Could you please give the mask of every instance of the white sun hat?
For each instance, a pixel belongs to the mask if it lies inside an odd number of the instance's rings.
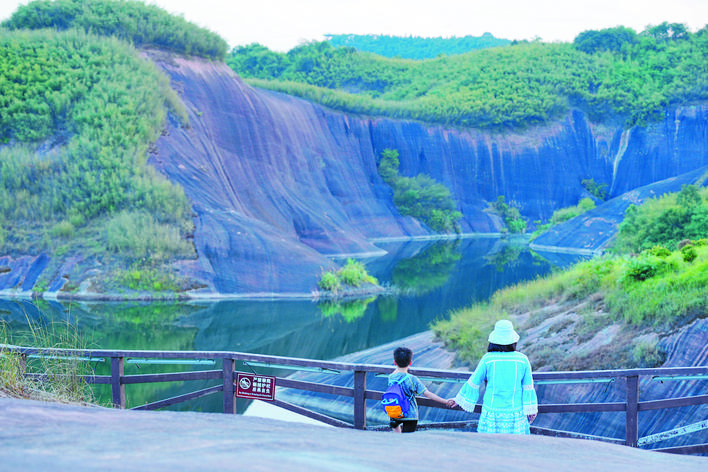
[[[491,343],[499,345],[510,345],[516,343],[520,338],[518,334],[514,329],[510,320],[501,320],[496,323],[494,329],[490,334],[488,340]]]

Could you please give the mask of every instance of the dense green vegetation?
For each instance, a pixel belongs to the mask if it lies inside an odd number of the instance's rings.
[[[497,201],[490,203],[488,211],[498,214],[502,219],[506,226],[505,230],[511,233],[525,233],[527,226],[527,221],[521,216],[520,212],[517,208],[506,203],[504,196],[498,196]]]
[[[149,268],[175,257],[193,257],[193,247],[185,238],[192,230],[190,206],[182,190],[146,164],[150,147],[162,130],[169,109],[184,125],[188,125],[186,110],[170,86],[166,76],[128,44],[114,38],[100,38],[81,31],[11,31],[0,29],[0,199],[0,246],[4,254],[53,254],[80,253],[84,260],[102,259],[105,264],[113,257],[123,257]]]
[[[466,53],[475,50],[508,45],[512,41],[496,38],[488,32],[480,37],[469,36],[444,38],[440,37],[432,38],[424,38],[415,36],[401,37],[385,35],[368,35],[342,34],[326,35],[327,41],[335,47],[350,47],[362,52],[368,52],[391,58],[397,57],[411,59],[429,59],[444,55],[454,55]]]
[[[227,42],[215,33],[187,21],[182,17],[171,15],[155,5],[147,5],[143,2],[128,0],[37,0],[25,5],[21,5],[8,21],[1,25],[11,30],[52,28],[60,31],[72,29],[79,29],[101,36],[110,36],[131,42],[134,46],[164,49],[184,54],[223,60],[228,50]]]
[[[679,249],[680,243],[684,240],[696,240],[708,237],[708,188],[700,189],[694,185],[683,186],[679,193],[666,195],[659,198],[653,198],[638,207],[633,205],[628,208],[624,220],[620,225],[614,246],[614,250],[619,253],[639,252],[659,246],[663,246],[672,250]]]
[[[319,288],[324,291],[336,295],[342,291],[346,291],[357,288],[364,284],[379,285],[376,278],[368,274],[364,265],[355,259],[349,258],[344,266],[336,270],[327,271],[323,273],[318,284]]]
[[[658,329],[670,330],[705,315],[708,305],[708,217],[708,189],[699,190],[696,186],[685,186],[681,192],[650,200],[639,207],[631,207],[617,237],[613,255],[608,255],[580,263],[568,270],[544,278],[505,289],[496,293],[490,302],[455,312],[449,320],[436,323],[432,329],[465,361],[474,362],[486,351],[486,337],[495,320],[536,311],[542,319],[549,305],[592,300],[583,316],[581,326],[588,338],[606,326],[608,321],[636,327],[652,326]],[[648,362],[660,362],[661,356],[646,345],[620,347],[630,351],[629,367]],[[595,310],[607,312],[607,317],[599,316]],[[574,368],[578,365],[564,364],[563,368]]]
[[[435,231],[446,232],[454,231],[460,233],[458,222],[462,215],[456,208],[456,204],[448,188],[424,174],[420,174],[413,178],[400,176],[398,172],[399,167],[398,150],[385,149],[382,153],[378,167],[379,173],[384,181],[393,189],[393,201],[399,211],[403,215],[411,216],[422,221]]]
[[[638,34],[627,28],[615,28],[579,35],[574,43],[525,43],[420,61],[388,58],[347,47],[336,48],[328,42],[304,44],[286,53],[277,53],[257,44],[235,48],[226,58],[227,64],[254,85],[304,97],[329,107],[349,112],[415,120],[453,126],[495,129],[517,129],[547,122],[564,114],[572,107],[582,108],[595,121],[621,121],[627,126],[642,125],[659,118],[666,107],[708,98],[708,27],[692,34],[680,25],[663,23]]]

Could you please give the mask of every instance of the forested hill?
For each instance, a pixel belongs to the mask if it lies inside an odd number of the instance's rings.
[[[187,111],[165,75],[134,46],[218,59],[226,53],[227,43],[215,34],[155,7],[134,1],[100,0],[34,1],[20,7],[0,27],[0,260],[0,277],[4,288],[32,289],[38,292],[62,290],[70,293],[77,290],[86,273],[101,267],[90,288],[96,292],[108,292],[120,286],[159,292],[180,290],[181,284],[169,267],[174,260],[196,258],[191,236],[194,227],[190,203],[181,187],[171,182],[147,163],[154,144],[165,128],[167,121],[186,128],[190,127]],[[11,268],[22,265],[26,255],[36,264],[29,275]]]
[[[371,116],[384,116],[456,127],[504,130],[518,130],[550,121],[564,115],[571,108],[583,110],[594,122],[621,123],[625,126],[644,125],[662,118],[668,107],[708,99],[708,27],[691,34],[684,25],[663,23],[638,33],[623,27],[581,33],[572,43],[524,43],[426,60],[392,59],[347,47],[337,48],[327,41],[302,45],[284,54],[273,52],[260,45],[237,47],[227,56],[226,63],[252,84],[303,97],[334,109]]]
[[[392,58],[396,57],[410,59],[430,59],[443,55],[447,56],[461,54],[476,50],[500,46],[505,46],[511,43],[510,40],[495,38],[491,33],[485,33],[479,37],[471,36],[442,38],[442,37],[427,38],[415,36],[402,37],[398,36],[380,35],[336,34],[325,35],[329,43],[336,47],[350,47],[362,52],[370,52],[382,56]]]
[[[228,48],[226,41],[217,34],[187,21],[182,17],[171,15],[159,7],[132,0],[119,1],[113,0],[57,0],[49,1],[39,0],[19,7],[9,20],[3,22],[2,26],[11,30],[48,28],[60,31],[77,29],[103,36],[110,36],[127,41],[138,47],[153,47],[190,55],[223,60]]]

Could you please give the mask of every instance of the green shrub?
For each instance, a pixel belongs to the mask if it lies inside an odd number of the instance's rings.
[[[643,281],[653,277],[662,271],[666,267],[667,263],[663,259],[649,255],[642,255],[631,260],[627,265],[625,273],[626,277],[635,281]]]
[[[632,360],[637,368],[653,368],[662,366],[666,359],[666,353],[659,347],[657,343],[641,342],[634,346],[631,354]]]
[[[581,185],[592,195],[598,199],[602,201],[606,200],[607,196],[607,190],[606,192],[607,184],[599,184],[595,183],[594,179],[586,179],[581,181]],[[593,205],[594,208],[594,202]]]
[[[498,214],[502,217],[510,233],[523,233],[526,231],[527,223],[525,219],[521,216],[520,211],[516,208],[507,204],[504,196],[498,196],[496,202],[490,204],[489,210]]]
[[[171,272],[161,267],[151,267],[136,263],[129,269],[125,271],[119,271],[118,279],[122,286],[135,291],[155,293],[167,292],[172,293],[180,291],[182,286],[177,276]]]
[[[708,231],[708,204],[705,197],[708,193],[708,188],[703,188],[699,190],[694,186],[684,186],[680,192],[649,199],[640,206],[630,205],[625,213],[625,218],[619,226],[613,249],[616,253],[638,252],[659,245],[672,249],[680,249],[691,241],[704,238]]]
[[[328,292],[335,293],[344,286],[358,288],[363,284],[379,285],[376,278],[368,274],[364,265],[355,259],[349,258],[344,266],[335,271],[328,271],[323,273],[318,284],[319,288]]]
[[[393,190],[394,194],[393,199],[394,203],[401,214],[414,217],[420,220],[436,231],[452,231],[459,232],[458,220],[463,216],[459,211],[455,210],[456,204],[452,198],[449,189],[443,185],[436,182],[426,174],[420,174],[413,178],[403,177],[398,174],[399,163],[398,156],[398,151],[387,149],[382,152],[382,156],[378,166],[379,172],[382,178]]]
[[[683,261],[689,263],[693,262],[698,256],[697,252],[694,246],[692,245],[686,245],[681,249],[681,253]]]
[[[575,206],[555,210],[549,222],[553,225],[559,224],[570,219],[580,215],[591,209],[595,208],[595,204],[593,200],[589,198],[584,198]]]
[[[359,287],[362,283],[378,284],[378,281],[367,273],[366,269],[362,263],[353,259],[349,258],[346,263],[338,272],[339,277],[344,284],[355,287]]]
[[[662,246],[654,246],[654,247],[648,250],[647,253],[656,257],[663,258],[665,258],[671,255],[671,251],[670,251],[666,248]]]
[[[323,290],[330,292],[337,292],[341,287],[341,282],[339,278],[336,273],[331,271],[328,271],[323,273],[319,282],[318,283],[318,287]]]
[[[73,224],[68,221],[64,220],[56,224],[50,231],[50,235],[53,237],[57,237],[70,238],[74,233],[75,228]]]

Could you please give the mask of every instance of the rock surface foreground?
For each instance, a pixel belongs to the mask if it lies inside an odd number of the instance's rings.
[[[555,471],[640,470],[644,472],[699,471],[708,468],[708,457],[677,456],[591,441],[532,436],[489,435],[448,431],[440,432],[418,432],[406,435],[340,429],[251,417],[201,413],[128,411],[0,398],[0,468],[6,472],[47,470],[96,471],[187,471],[220,470],[256,471],[288,470],[292,472],[343,471],[389,471],[474,470],[497,471],[519,470],[530,471]]]

